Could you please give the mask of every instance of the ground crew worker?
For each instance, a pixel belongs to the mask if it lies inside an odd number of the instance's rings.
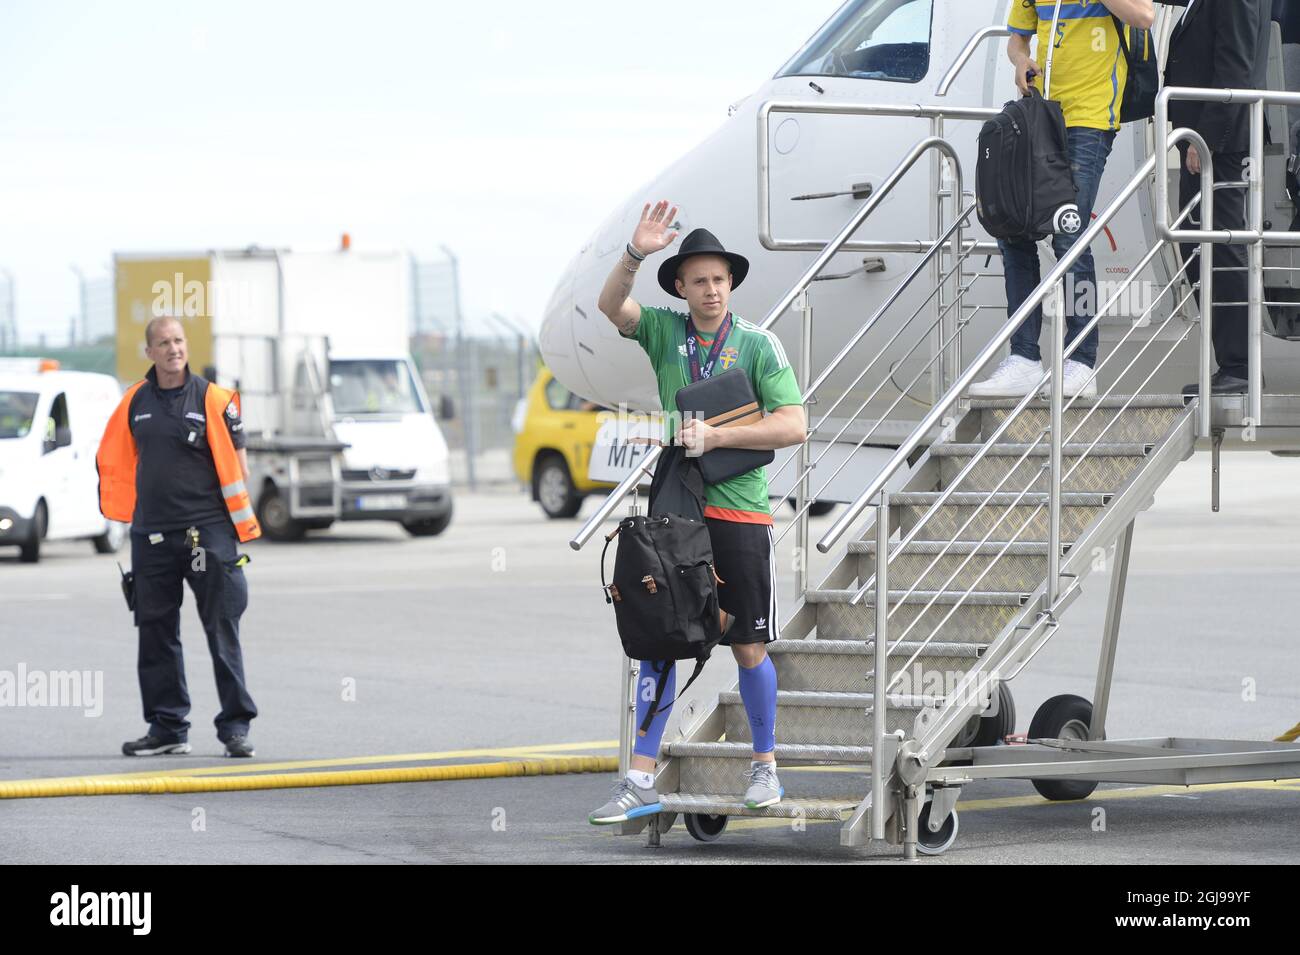
[[[138,670],[147,734],[122,746],[125,756],[143,756],[189,752],[187,715],[190,709],[180,638],[180,611],[185,580],[193,591],[212,657],[221,709],[215,720],[217,735],[231,758],[255,755],[247,732],[257,710],[246,686],[239,636],[239,620],[247,604],[248,590],[237,544],[261,536],[247,489],[248,468],[237,394],[190,373],[184,329],[174,318],[154,318],[146,327],[146,353],[153,363],[145,378],[128,389],[109,421],[97,452],[101,512],[109,519],[131,523],[131,545],[135,592],[135,621],[139,631]]]
[[[742,283],[750,265],[744,257],[726,250],[708,230],[696,229],[683,240],[680,253],[662,262],[658,271],[659,284],[667,294],[686,301],[688,313],[642,306],[630,298],[635,275],[645,257],[665,249],[677,236],[672,227],[677,210],[664,202],[647,206],[627,248],[612,269],[597,304],[625,338],[634,338],[648,355],[657,377],[661,404],[675,410],[675,394],[683,386],[737,366],[745,368],[766,417],[752,424],[718,429],[694,418],[683,424],[677,437],[690,453],[701,454],[722,446],[773,451],[802,443],[808,437],[803,397],[777,335],[730,313],[728,305],[732,289]],[[775,748],[777,673],[764,645],[779,637],[775,588],[775,562],[766,474],[760,467],[718,484],[705,484],[704,517],[709,531],[719,584],[719,605],[730,617],[721,643],[731,647],[739,668],[739,689],[752,732],[753,746],[744,803],[749,809],[776,805],[785,795],[776,773]],[[608,801],[588,815],[592,824],[611,824],[661,811],[654,780],[657,756],[670,707],[660,709],[644,737],[638,736],[629,772],[615,786]],[[642,661],[636,708],[638,725],[648,715],[658,675],[653,661]],[[676,672],[668,674],[663,699],[673,699]]]

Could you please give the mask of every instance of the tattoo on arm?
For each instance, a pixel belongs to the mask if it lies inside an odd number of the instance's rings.
[[[626,254],[614,266],[602,290],[598,303],[601,310],[619,330],[620,334],[630,337],[635,333],[640,321],[639,308],[630,299],[636,273],[623,265]]]

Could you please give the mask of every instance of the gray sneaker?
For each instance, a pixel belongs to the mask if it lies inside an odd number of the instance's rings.
[[[743,774],[752,781],[745,795],[745,804],[747,808],[754,809],[764,808],[778,803],[784,795],[784,790],[779,782],[774,763],[763,761],[751,761],[751,769]]]
[[[616,783],[611,793],[610,800],[589,815],[589,822],[595,825],[604,825],[618,823],[643,816],[660,812],[661,808],[658,792],[653,787],[644,789],[638,786],[625,776]]]

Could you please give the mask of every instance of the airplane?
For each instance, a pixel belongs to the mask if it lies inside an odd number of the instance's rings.
[[[600,405],[653,411],[659,408],[653,373],[637,343],[623,339],[595,305],[600,289],[631,234],[645,202],[666,198],[677,205],[680,235],[704,226],[752,262],[748,279],[732,296],[732,311],[758,323],[814,259],[814,251],[772,250],[762,241],[758,200],[760,154],[767,152],[770,169],[771,245],[796,237],[829,241],[915,144],[930,133],[929,120],[920,118],[772,113],[766,151],[760,143],[758,117],[767,101],[861,103],[999,108],[1017,93],[1003,35],[985,38],[942,98],[937,89],[949,68],[981,31],[1006,24],[1011,0],[847,0],[769,80],[730,109],[730,115],[712,135],[628,196],[589,237],[564,270],[546,309],[538,343],[545,362],[568,389]],[[811,370],[815,376],[883,302],[918,258],[910,251],[838,253],[824,271],[841,279],[815,283]],[[1100,324],[1100,357],[1135,324],[1139,326],[1122,351],[1134,353],[1153,337],[1172,343],[1196,318],[1192,299],[1163,331],[1156,330],[1185,295],[1172,293],[1153,303],[1154,293],[1169,284],[1180,266],[1172,247],[1166,246],[1133,286],[1131,300]],[[1145,187],[1116,217],[1093,249],[1102,300],[1155,243],[1154,189]],[[889,385],[863,413],[871,424],[896,403],[870,442],[881,449],[906,438],[935,397],[925,355],[900,356]],[[935,235],[929,212],[934,184],[923,159],[856,233],[857,238],[929,243]],[[965,360],[975,355],[1007,317],[1000,258],[982,252],[967,261],[976,278],[966,296]],[[1262,355],[1268,393],[1300,393],[1300,308],[1278,306],[1265,311]],[[1103,210],[1154,149],[1153,124],[1143,121],[1120,128],[1095,207]],[[1279,142],[1266,148],[1266,214],[1273,230],[1287,230],[1296,210],[1285,190],[1287,148]],[[1197,378],[1197,335],[1193,332],[1142,391],[1173,394]],[[942,131],[961,157],[964,193],[974,190],[975,149],[981,121],[948,119]],[[1300,302],[1299,271],[1267,271],[1267,301]],[[1161,59],[1183,8],[1157,4],[1152,36]],[[797,368],[801,317],[792,307],[772,325]],[[879,342],[929,294],[924,282],[915,282],[891,312],[895,322],[867,339]],[[1280,36],[1275,25],[1270,67],[1270,87],[1300,90],[1300,69],[1286,82]],[[643,275],[632,293],[641,304],[682,308]],[[865,482],[857,467],[849,480],[825,488],[824,500],[852,500]],[[848,361],[826,384],[823,394],[837,396],[850,386],[854,371]],[[1268,266],[1300,267],[1294,249],[1270,247],[1265,254]],[[1268,117],[1275,141],[1289,127],[1285,108],[1269,106]],[[1100,373],[1097,387],[1104,390],[1127,362],[1125,356]],[[966,239],[991,241],[972,215]],[[1177,155],[1170,152],[1170,195],[1177,197]]]

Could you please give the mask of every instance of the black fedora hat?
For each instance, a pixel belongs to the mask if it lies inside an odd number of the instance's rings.
[[[681,243],[680,252],[661,263],[658,272],[658,280],[661,287],[669,294],[678,298],[685,298],[677,292],[675,285],[678,267],[688,258],[698,255],[715,255],[723,257],[730,263],[732,275],[732,289],[737,288],[744,280],[749,269],[749,261],[739,254],[727,251],[713,234],[706,229],[698,228],[689,233]]]

